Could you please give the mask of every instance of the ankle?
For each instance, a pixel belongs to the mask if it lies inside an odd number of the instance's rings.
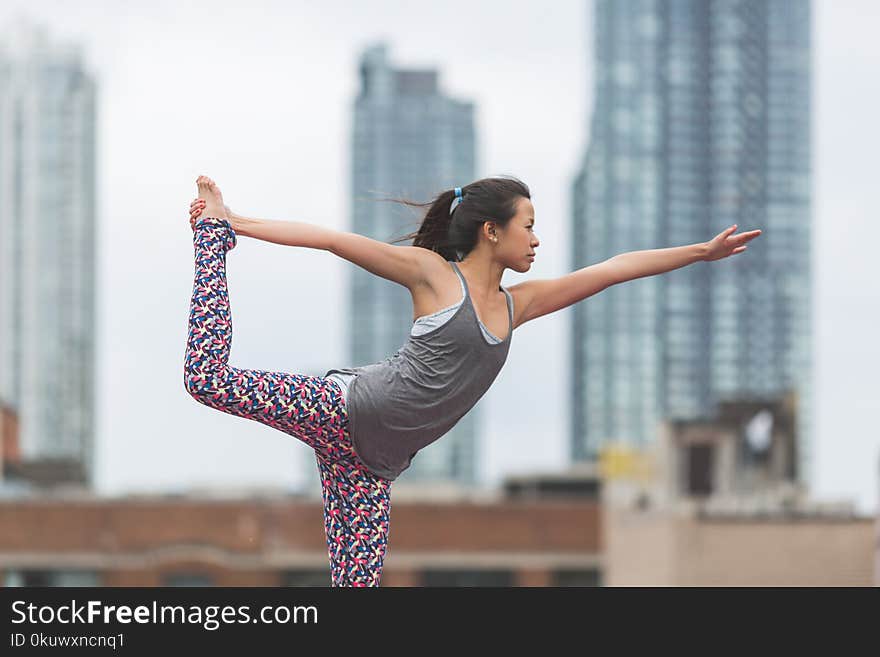
[[[206,217],[200,217],[196,222],[194,228],[194,232],[204,229],[216,229],[220,234],[226,251],[232,250],[236,246],[237,242],[236,233],[229,220],[221,217],[208,216]]]
[[[200,215],[193,226],[197,229],[202,226],[226,226],[231,228],[230,222],[225,218],[212,215]]]

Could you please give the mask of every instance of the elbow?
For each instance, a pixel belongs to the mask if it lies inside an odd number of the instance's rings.
[[[321,249],[338,256],[344,257],[340,255],[340,247],[341,239],[346,233],[342,231],[328,229],[324,237],[324,238],[318,246]]]
[[[625,263],[622,259],[623,254],[619,254],[610,258],[602,263],[603,267],[603,282],[602,289],[606,289],[614,285],[626,282],[632,279],[628,271]]]

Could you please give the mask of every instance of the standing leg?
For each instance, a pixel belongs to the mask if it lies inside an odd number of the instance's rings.
[[[355,456],[347,430],[343,441],[350,454],[332,461],[318,452],[317,463],[321,478],[325,528],[331,568],[331,585],[337,587],[345,586],[358,587],[379,586],[389,533],[391,481],[374,475]]]

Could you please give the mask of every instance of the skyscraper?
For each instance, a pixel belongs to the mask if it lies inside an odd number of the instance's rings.
[[[360,60],[360,90],[354,104],[354,122],[352,140],[352,231],[378,240],[389,241],[415,229],[421,216],[399,205],[377,200],[390,197],[403,197],[417,201],[428,201],[440,191],[472,182],[475,170],[474,104],[450,98],[439,89],[437,70],[408,70],[395,68],[388,62],[387,46],[380,44],[366,49]],[[413,322],[411,294],[400,286],[349,264],[350,285],[349,324],[350,354],[353,366],[383,361],[397,351],[405,341]],[[432,480],[468,484],[476,481],[475,458],[476,431],[480,408],[479,402],[446,436],[419,453],[399,480]]]
[[[572,454],[576,460],[594,459],[604,442],[615,440],[637,445],[653,441],[659,419],[712,417],[719,400],[778,397],[792,389],[798,397],[798,475],[806,482],[810,465],[811,370],[810,25],[809,0],[684,0],[616,2],[597,0],[593,3],[596,87],[588,150],[573,186],[574,264],[578,268],[626,251],[659,248],[707,241],[734,223],[743,231],[759,228],[764,232],[743,254],[717,262],[696,264],[658,276],[640,279],[612,288],[574,307]]]
[[[0,399],[18,414],[22,459],[37,461],[63,459],[80,464],[82,481],[92,482],[94,442],[95,228],[95,83],[83,66],[78,48],[51,44],[45,29],[18,24],[0,40]]]

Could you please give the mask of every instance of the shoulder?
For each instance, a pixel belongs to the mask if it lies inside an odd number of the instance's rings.
[[[508,287],[504,288],[510,295],[512,300],[514,316],[513,325],[514,329],[526,321],[524,312],[530,303],[534,295],[534,287],[531,281],[525,281]]]
[[[421,247],[408,247],[414,249],[414,255],[418,260],[422,273],[422,281],[424,285],[435,291],[441,290],[448,286],[451,278],[455,276],[451,263],[438,253],[434,251]]]

